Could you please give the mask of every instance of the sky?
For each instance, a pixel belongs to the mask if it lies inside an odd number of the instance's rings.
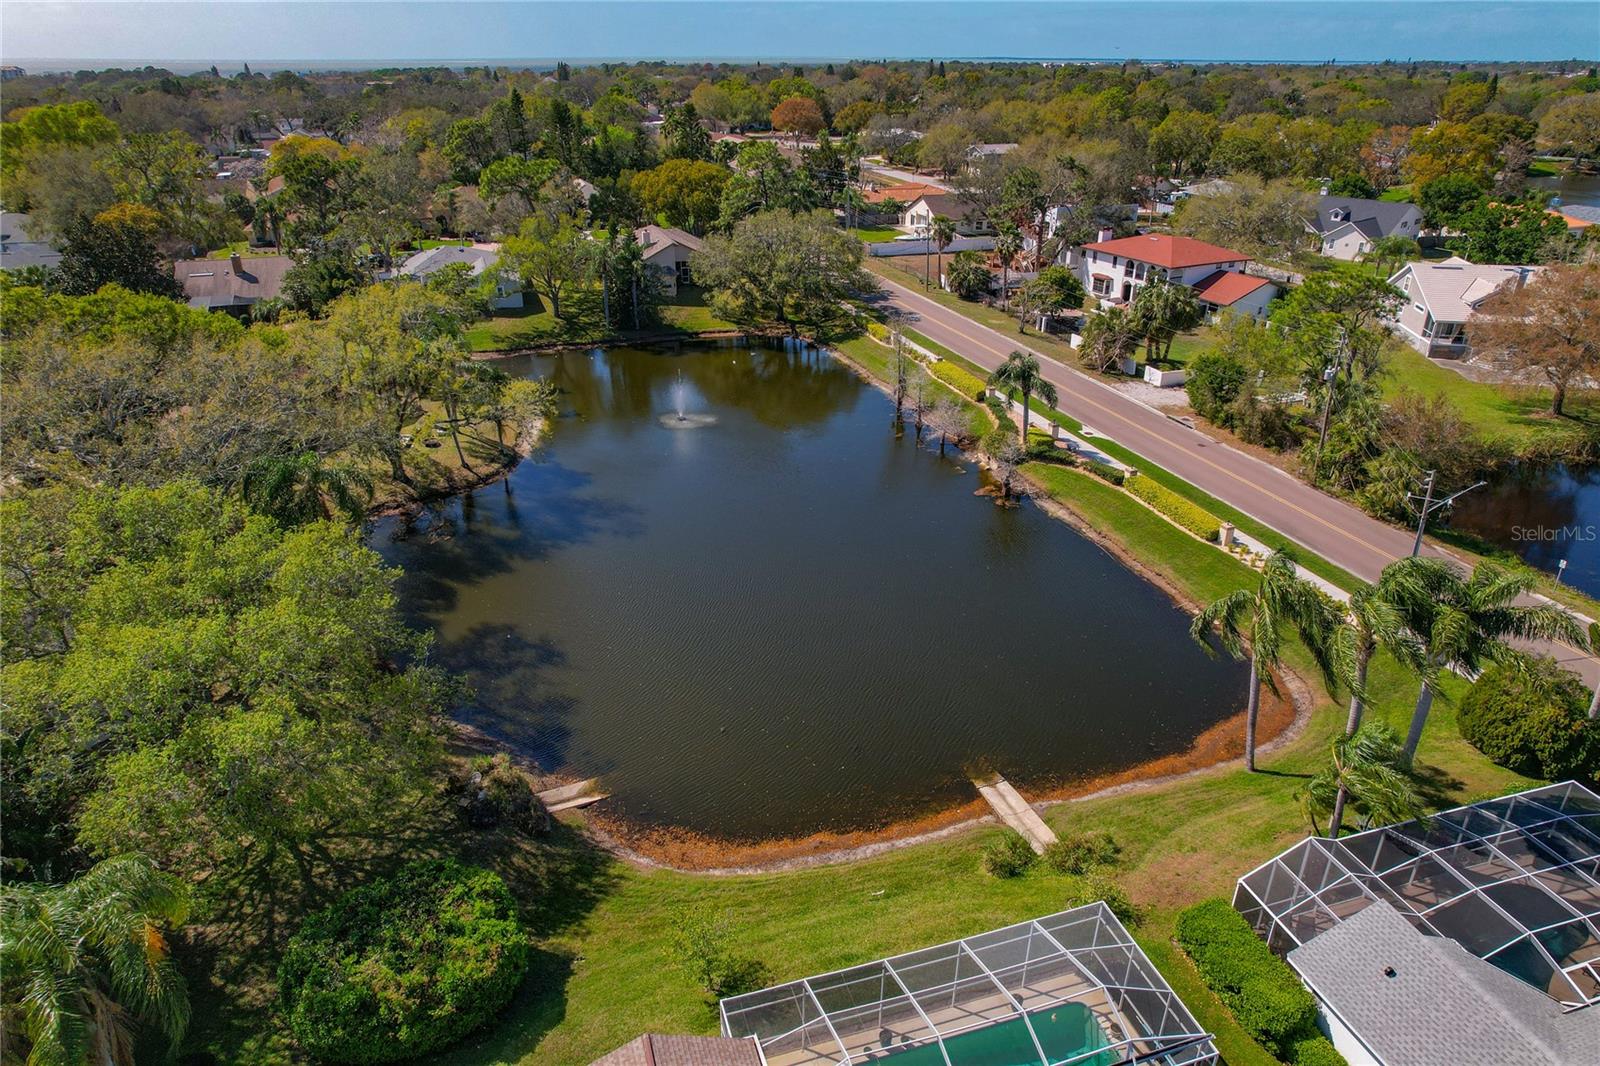
[[[1120,0],[1059,0],[1052,2],[787,0],[509,3],[479,0],[446,3],[219,0],[203,3],[6,0],[0,7],[0,58],[37,69],[169,62],[263,69],[276,65],[437,61],[454,64],[500,60],[955,58],[1340,61],[1600,59],[1600,0],[1419,0],[1381,4],[1341,0]]]

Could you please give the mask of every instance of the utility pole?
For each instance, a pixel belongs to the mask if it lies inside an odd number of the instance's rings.
[[[1334,385],[1339,370],[1344,363],[1348,334],[1341,326],[1339,344],[1332,363],[1325,367],[1322,374],[1325,390],[1325,399],[1319,435],[1319,442],[1314,471],[1315,478],[1319,481],[1334,396]]]
[[[1424,482],[1424,493],[1421,499],[1417,529],[1411,553],[1412,558],[1419,555],[1427,520],[1430,514],[1440,509],[1449,507],[1459,497],[1477,488],[1484,486],[1487,482],[1481,480],[1437,501],[1433,500],[1433,494],[1437,470],[1428,470]],[[1408,499],[1414,500],[1419,498],[1413,493],[1408,493]]]

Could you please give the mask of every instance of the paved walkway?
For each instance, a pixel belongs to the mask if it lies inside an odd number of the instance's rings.
[[[1005,779],[997,775],[991,780],[974,782],[980,793],[993,809],[1002,822],[1025,838],[1036,853],[1042,854],[1048,845],[1057,841],[1055,834],[1036,812]]]
[[[1352,505],[1321,492],[1271,464],[1219,442],[1126,395],[1110,385],[1031,348],[1023,336],[986,327],[904,285],[880,276],[887,303],[910,315],[917,331],[984,368],[994,370],[1013,349],[1024,349],[1040,356],[1045,377],[1057,387],[1059,410],[1221,500],[1363,580],[1374,581],[1386,565],[1410,554],[1412,534],[1373,519]],[[1600,680],[1600,663],[1587,653],[1562,645],[1545,645],[1541,650],[1580,674],[1591,687]],[[1448,557],[1436,545],[1428,544],[1425,552]]]

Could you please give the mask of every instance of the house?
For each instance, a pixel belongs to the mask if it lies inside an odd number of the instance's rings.
[[[634,237],[641,247],[643,261],[658,272],[664,281],[666,294],[674,296],[680,286],[692,283],[690,263],[693,254],[704,249],[704,242],[699,238],[681,229],[648,225],[635,230]]]
[[[1551,204],[1549,213],[1560,218],[1567,227],[1569,234],[1576,236],[1580,235],[1591,226],[1600,223],[1600,206],[1595,206],[1578,204],[1562,205],[1558,201]]]
[[[1101,301],[1113,304],[1129,304],[1143,285],[1158,277],[1193,289],[1210,316],[1227,309],[1262,319],[1279,290],[1270,280],[1243,273],[1251,258],[1243,253],[1192,238],[1163,234],[1145,234],[1084,245],[1076,259],[1076,269],[1086,290]]]
[[[1423,218],[1421,210],[1414,204],[1325,195],[1318,198],[1314,217],[1307,220],[1307,229],[1319,238],[1321,255],[1351,262],[1372,249],[1376,241],[1386,237],[1397,236],[1416,240],[1421,231]]]
[[[1218,1062],[1212,1039],[1102,901],[961,939],[724,999],[718,1005],[724,1037],[754,1039],[767,1066],[867,1063],[950,1064],[1134,1063],[1197,1066]]]
[[[281,255],[254,257],[244,257],[234,254],[225,259],[199,259],[179,260],[174,265],[174,276],[183,288],[189,306],[228,313],[237,317],[246,317],[254,304],[280,297],[285,276],[294,265],[293,259]]]
[[[929,234],[934,217],[943,216],[952,220],[957,235],[966,237],[993,234],[995,229],[989,220],[977,215],[974,208],[954,192],[942,191],[934,193],[923,193],[901,213],[901,226],[910,232],[923,235]]]
[[[1600,1048],[1600,796],[1579,783],[1566,782],[1457,808],[1421,821],[1377,828],[1338,838],[1310,837],[1239,879],[1232,904],[1300,977],[1319,1005],[1320,1025],[1351,1066],[1593,1066]]]
[[[513,275],[496,269],[499,255],[497,247],[463,246],[445,245],[419,252],[407,258],[396,273],[402,277],[425,280],[442,269],[453,264],[466,264],[471,277],[480,277],[487,271],[496,270],[496,286],[489,306],[494,309],[513,309],[524,307],[523,288],[520,279]]]
[[[7,211],[0,213],[0,270],[18,270],[30,267],[54,268],[62,258],[60,251],[47,242],[32,237],[32,219],[25,213]]]
[[[1432,358],[1461,358],[1469,353],[1466,325],[1480,304],[1488,297],[1506,286],[1520,286],[1537,272],[1538,267],[1473,264],[1457,256],[1442,261],[1408,263],[1389,279],[1390,284],[1405,294],[1406,300],[1390,323],[1413,348]]]
[[[973,145],[967,149],[968,159],[977,162],[994,158],[1009,153],[1020,146],[1014,142],[1004,142],[1002,143],[982,143]]]
[[[754,1039],[656,1034],[645,1034],[594,1061],[590,1066],[764,1066],[757,1043]]]

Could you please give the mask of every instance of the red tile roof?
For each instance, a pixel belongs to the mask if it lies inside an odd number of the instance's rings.
[[[1093,250],[1173,269],[1220,263],[1249,261],[1250,257],[1243,253],[1191,238],[1161,234],[1146,234],[1084,245],[1086,250]]]
[[[1191,287],[1197,298],[1218,306],[1228,306],[1261,288],[1272,283],[1267,279],[1239,273],[1219,270],[1209,275]]]

